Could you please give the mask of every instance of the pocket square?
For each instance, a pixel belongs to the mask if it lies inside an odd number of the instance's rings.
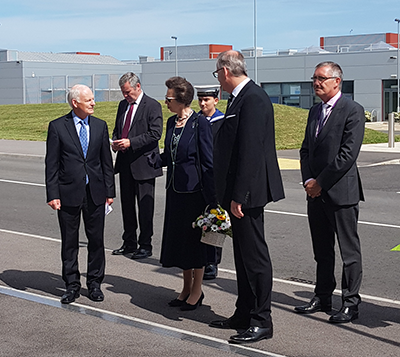
[[[236,115],[237,114],[232,114],[227,116],[226,115],[225,119],[229,119],[235,117]]]

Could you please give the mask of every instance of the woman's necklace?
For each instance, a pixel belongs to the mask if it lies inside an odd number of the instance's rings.
[[[192,115],[193,111],[191,108],[190,111],[188,113],[184,113],[184,115],[182,117],[176,116],[175,123],[179,126],[183,125],[184,121],[186,120]]]

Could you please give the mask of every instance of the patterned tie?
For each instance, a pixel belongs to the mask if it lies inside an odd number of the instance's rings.
[[[86,158],[88,147],[88,140],[87,131],[85,127],[85,123],[82,119],[80,122],[81,126],[79,134],[80,141],[84,155],[85,159]]]
[[[88,140],[87,131],[85,127],[85,123],[82,119],[80,122],[81,126],[79,133],[80,142],[81,144],[84,156],[86,158],[88,147]],[[88,184],[89,180],[87,173],[86,176],[86,184]]]
[[[121,138],[127,138],[128,136],[129,131],[131,123],[132,118],[133,108],[135,103],[131,104],[125,119],[125,123],[122,131],[122,135]]]
[[[321,107],[321,112],[318,119],[316,134],[316,136],[317,138],[322,129],[327,119],[328,113],[328,111],[331,106],[331,105],[323,103]]]

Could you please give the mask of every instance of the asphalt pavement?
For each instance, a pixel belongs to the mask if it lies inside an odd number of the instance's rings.
[[[313,284],[308,282],[274,279],[272,305],[274,328],[274,338],[249,345],[232,345],[227,343],[229,336],[237,332],[232,330],[220,330],[211,328],[207,325],[211,320],[228,317],[232,314],[236,297],[235,272],[230,269],[220,268],[218,278],[204,283],[205,298],[202,306],[194,311],[183,312],[176,308],[168,307],[167,302],[175,297],[181,284],[181,272],[177,269],[165,269],[160,266],[158,255],[138,262],[126,257],[112,256],[109,249],[106,253],[107,263],[105,280],[102,288],[105,294],[105,301],[100,303],[93,302],[87,298],[87,290],[83,287],[81,297],[70,305],[62,305],[59,300],[65,288],[61,278],[60,245],[59,239],[7,230],[0,226],[0,356],[189,356],[294,356],[298,357],[353,356],[398,356],[400,344],[400,301],[366,295],[360,307],[360,318],[349,324],[335,325],[327,323],[329,315],[322,312],[306,316],[293,313],[293,307],[309,300],[313,295]],[[390,149],[387,144],[363,145],[358,165],[398,164],[400,157],[400,142]],[[46,143],[0,140],[0,157],[13,157],[17,161],[19,157],[44,158]],[[298,166],[298,149],[278,152],[281,168],[296,170]],[[86,262],[86,249],[80,249],[80,266],[84,276]],[[340,308],[340,292],[336,291],[333,305]],[[156,217],[155,225],[162,226],[162,217]],[[232,249],[229,240],[223,249]],[[12,202],[1,202],[12,209]]]

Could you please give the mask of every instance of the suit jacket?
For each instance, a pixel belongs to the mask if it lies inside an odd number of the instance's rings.
[[[315,133],[321,104],[317,104],[310,109],[304,140],[300,151],[301,163],[301,170],[303,182],[311,178],[315,178],[322,189],[322,198],[329,198],[334,205],[350,205],[355,204],[364,199],[361,182],[356,162],[363,140],[365,121],[364,110],[362,106],[342,95],[336,103],[324,127],[315,139]]]
[[[115,173],[119,173],[121,169],[121,165],[130,165],[132,175],[135,180],[148,180],[162,175],[162,169],[155,169],[148,165],[147,156],[153,154],[159,154],[159,149],[158,142],[161,137],[163,125],[162,112],[160,103],[144,94],[133,118],[131,126],[128,135],[131,146],[124,152],[118,152],[115,165]],[[128,101],[124,99],[119,104],[113,134],[113,140],[121,139],[125,113],[129,105]]]
[[[90,129],[89,144],[86,159],[85,159],[73,119],[72,112],[49,123],[47,140],[46,144],[47,148],[45,161],[46,167],[45,171],[46,181],[47,202],[57,199],[61,199],[61,205],[70,206],[78,206],[82,203],[86,193],[86,175],[88,175],[89,181],[89,186],[93,202],[97,205],[105,204],[106,198],[111,198],[115,197],[114,177],[107,124],[103,121],[93,116],[89,116],[88,120]]]
[[[210,124],[204,116],[193,113],[186,123],[180,138],[175,159],[171,150],[171,142],[175,126],[176,115],[169,118],[167,122],[164,151],[161,155],[161,166],[167,166],[167,175],[166,188],[172,187],[176,192],[185,193],[194,192],[202,190],[204,198],[207,204],[212,204],[216,203],[213,170],[213,158],[212,160],[213,146],[212,129]]]
[[[269,201],[277,201],[284,198],[284,193],[280,171],[278,166],[275,143],[274,117],[272,104],[266,92],[251,80],[244,86],[226,112],[225,117],[220,122],[214,138],[214,169],[217,197],[223,207],[229,208],[232,200],[241,204],[245,208],[264,207]]]

